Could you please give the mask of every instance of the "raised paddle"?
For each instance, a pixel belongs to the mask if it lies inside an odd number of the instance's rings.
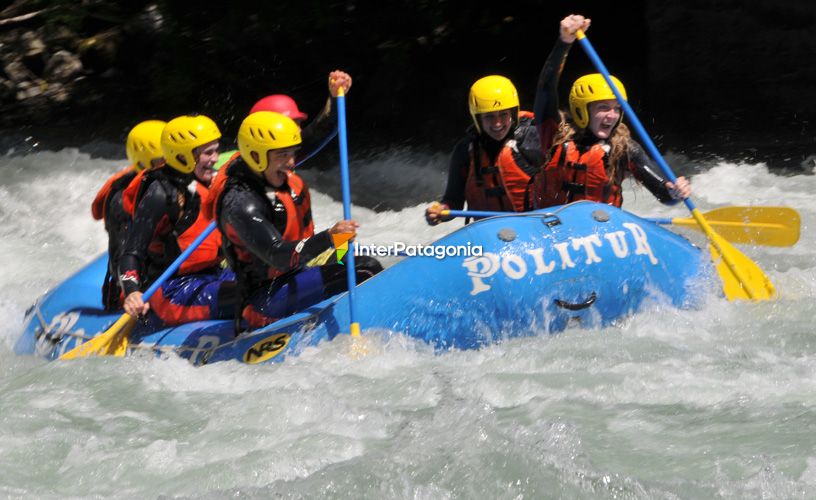
[[[697,223],[702,229],[710,243],[710,249],[715,266],[723,282],[723,290],[729,300],[737,299],[766,300],[773,298],[776,293],[774,286],[758,265],[731,245],[714,231],[691,199],[687,198],[684,202]],[[657,163],[670,182],[676,183],[676,177],[654,144],[632,108],[611,79],[609,72],[585,35],[582,30],[578,30],[576,36],[581,46],[600,74],[601,73],[626,114],[630,123],[634,128],[650,155]]]
[[[351,199],[349,173],[347,136],[345,103],[344,88],[340,86],[337,93],[338,129],[342,195],[344,219],[351,220]],[[356,320],[355,297],[356,279],[354,253],[353,246],[346,254],[346,264],[350,323],[349,328],[351,337],[360,337],[360,325]],[[348,244],[348,240],[346,240],[343,244]]]
[[[787,247],[792,246],[798,241],[800,233],[800,217],[797,211],[788,207],[773,207],[732,206],[713,209],[703,214],[706,220],[723,238],[733,243],[754,245]],[[475,218],[526,214],[527,213],[477,211],[443,210],[441,215],[453,217],[471,217]],[[681,226],[703,231],[694,218],[644,218],[656,224]]]
[[[105,332],[61,355],[58,359],[63,360],[96,355],[102,355],[125,356],[129,337],[136,319],[125,313]],[[147,290],[142,298],[145,303],[165,282],[213,231],[216,227],[216,222],[212,221],[204,230],[190,245],[164,272]]]

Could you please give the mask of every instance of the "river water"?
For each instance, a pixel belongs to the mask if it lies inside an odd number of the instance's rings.
[[[104,228],[90,218],[89,205],[101,182],[124,164],[123,159],[98,159],[72,148],[56,152],[37,151],[0,157],[0,437],[0,497],[19,498],[435,498],[816,498],[816,305],[815,177],[806,173],[773,173],[764,164],[718,162],[696,163],[676,157],[669,161],[692,175],[696,203],[704,210],[725,205],[787,205],[802,214],[802,238],[794,248],[739,247],[770,276],[781,294],[777,301],[749,305],[710,296],[701,310],[681,311],[657,303],[613,328],[516,339],[479,350],[434,353],[428,346],[395,333],[372,338],[368,356],[353,359],[347,337],[325,343],[279,365],[251,366],[230,362],[195,368],[179,358],[106,358],[49,363],[12,352],[25,310],[41,294],[105,248]],[[445,156],[405,150],[352,161],[354,215],[362,224],[361,243],[429,242],[458,226],[459,221],[429,229],[422,220],[423,205],[441,193],[445,180]],[[314,212],[318,228],[325,228],[342,214],[341,204],[328,196],[336,191],[336,170],[304,172],[314,184]],[[684,207],[661,207],[645,189],[627,184],[625,208],[641,215],[686,217]],[[701,234],[685,231],[690,239],[703,245]]]

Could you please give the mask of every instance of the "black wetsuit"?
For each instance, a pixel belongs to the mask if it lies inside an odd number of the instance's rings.
[[[122,205],[122,195],[124,190],[138,173],[134,170],[121,176],[111,185],[109,193],[104,202],[104,225],[108,235],[108,270],[102,288],[102,303],[107,310],[117,310],[121,308],[121,302],[120,298],[121,292],[118,276],[118,265],[127,237],[131,218],[125,211]]]
[[[311,237],[300,241],[285,241],[282,235],[286,230],[287,216],[283,204],[269,200],[267,191],[275,191],[239,157],[229,167],[226,185],[216,208],[218,224],[224,236],[223,245],[231,266],[236,272],[243,305],[248,304],[270,321],[290,314],[347,289],[345,265],[333,263],[307,268],[306,263],[334,247],[328,229],[315,234]],[[355,259],[357,281],[362,282],[382,270],[382,266],[373,258],[361,256]],[[271,268],[278,276],[273,279],[270,275]]]
[[[176,237],[195,222],[201,201],[193,186],[194,174],[183,174],[168,166],[145,172],[141,188],[142,192],[137,202],[130,229],[119,264],[119,276],[126,296],[133,292],[145,290],[181,253]]]
[[[199,220],[202,198],[197,189],[194,174],[183,174],[168,166],[147,172],[142,181],[131,228],[120,263],[120,280],[126,295],[138,291],[143,291],[159,277],[181,254],[179,239],[188,229],[193,239],[204,230],[205,220]],[[231,270],[220,267],[222,259],[218,245],[218,234],[214,233],[201,243],[182,265],[191,264],[187,271],[178,271],[164,282],[150,299],[151,313],[155,313],[165,325],[176,325],[188,322],[233,317],[237,300],[235,277]]]
[[[553,48],[544,64],[540,73],[535,97],[534,112],[542,150],[552,154],[553,142],[561,120],[557,89],[563,67],[572,44],[565,43],[558,38]],[[666,179],[659,174],[659,169],[635,140],[629,140],[628,159],[631,163],[630,168],[619,169],[621,171],[630,170],[636,179],[642,183],[658,200],[665,204],[676,204],[678,200],[673,199],[666,185]],[[579,131],[573,139],[580,152],[584,152],[601,140],[591,134],[588,128]]]

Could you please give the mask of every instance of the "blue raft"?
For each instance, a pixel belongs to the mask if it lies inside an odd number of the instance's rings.
[[[696,308],[718,282],[709,258],[686,239],[641,218],[608,205],[580,202],[543,211],[486,218],[461,228],[389,268],[358,286],[356,293],[357,319],[363,329],[399,333],[428,342],[438,349],[472,349],[508,338],[558,332],[573,324],[595,329],[637,312],[648,299],[662,301],[679,308]],[[268,326],[236,337],[232,321],[202,321],[154,331],[138,325],[131,336],[131,350],[148,349],[158,354],[173,352],[197,365],[230,359],[249,363],[278,362],[324,340],[348,332],[348,298],[345,292]],[[41,298],[27,313],[23,332],[14,349],[18,354],[36,354],[52,359],[108,328],[121,314],[101,310],[100,288],[107,266],[104,254]]]

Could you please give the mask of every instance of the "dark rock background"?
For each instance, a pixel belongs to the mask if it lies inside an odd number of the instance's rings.
[[[721,0],[597,2],[533,1],[483,3],[443,0],[394,1],[390,0],[311,0],[271,2],[234,1],[216,4],[182,1],[21,0],[0,4],[0,124],[5,148],[28,136],[44,147],[76,146],[104,140],[120,144],[131,125],[148,118],[167,118],[195,111],[212,116],[230,138],[255,100],[269,93],[289,93],[310,113],[316,113],[326,98],[326,75],[337,67],[350,72],[355,82],[347,100],[352,154],[408,144],[436,151],[449,150],[469,122],[465,100],[470,83],[485,74],[500,73],[510,77],[520,90],[524,107],[531,108],[537,74],[556,37],[559,19],[573,11],[593,18],[590,38],[608,67],[626,83],[632,104],[660,147],[685,154],[766,161],[773,166],[801,169],[816,151],[813,124],[816,117],[816,3],[805,0]],[[594,70],[577,45],[571,52],[562,83],[562,98],[575,77]]]

